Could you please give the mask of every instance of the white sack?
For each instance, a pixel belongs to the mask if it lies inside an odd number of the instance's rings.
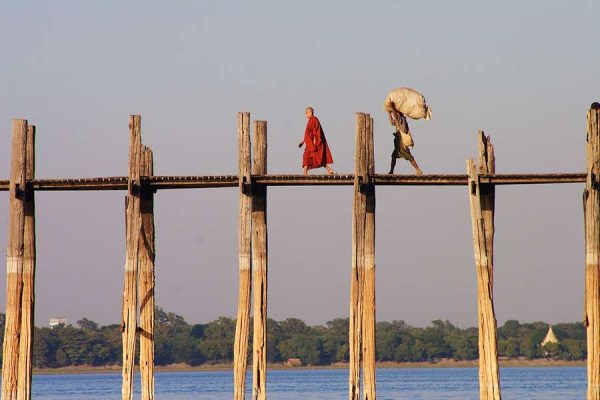
[[[423,118],[427,120],[431,120],[431,110],[427,105],[424,96],[415,90],[413,89],[401,87],[393,90],[389,92],[384,102],[384,110],[387,112],[397,111],[412,119],[418,120]]]

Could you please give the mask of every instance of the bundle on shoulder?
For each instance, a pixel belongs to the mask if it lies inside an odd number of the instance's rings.
[[[431,120],[431,108],[427,106],[424,96],[414,89],[403,87],[402,87],[391,90],[388,94],[384,102],[384,111],[391,113],[398,112],[412,119],[416,120],[420,119]]]

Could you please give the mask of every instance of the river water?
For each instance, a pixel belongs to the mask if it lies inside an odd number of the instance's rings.
[[[478,381],[476,368],[399,368],[395,369],[378,369],[377,374],[377,396],[379,400],[394,399],[450,399],[455,400],[478,399]],[[548,367],[522,368],[501,368],[502,398],[530,400],[580,400],[586,397],[586,369],[582,367]],[[300,369],[296,370],[278,370],[268,371],[268,397],[272,400],[320,400],[347,399],[348,370],[314,370]],[[48,400],[120,400],[121,373],[98,373],[91,374],[33,375],[33,399]],[[232,398],[233,376],[231,371],[194,371],[190,372],[156,372],[156,398],[160,400],[223,400]],[[139,399],[139,375],[136,375],[136,393],[135,398]],[[251,375],[247,381],[251,387]]]

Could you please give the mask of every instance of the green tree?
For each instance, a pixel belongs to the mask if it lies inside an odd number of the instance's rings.
[[[185,321],[183,317],[171,312],[165,312],[161,307],[156,307],[155,312],[155,361],[157,365],[165,365],[175,363],[181,363],[190,362],[190,354],[194,346],[194,342],[191,336],[191,326]]]
[[[269,318],[267,318],[267,361],[271,363],[279,362],[283,361],[278,349],[278,345],[282,337],[282,330],[279,322]]]
[[[232,318],[221,317],[220,318],[207,324],[204,331],[204,338],[200,342],[198,346],[199,350],[209,362],[230,362],[233,358],[233,345],[235,337],[235,322]]]
[[[394,359],[396,350],[402,342],[401,332],[393,323],[385,322],[381,322],[377,324],[376,335],[376,359],[379,361],[390,361]]]
[[[560,341],[560,347],[562,351],[561,358],[568,360],[584,360],[586,357],[586,341],[582,340],[566,338]]]
[[[349,357],[348,346],[348,337],[349,319],[343,319],[339,318],[328,322],[325,327],[316,327],[314,330],[322,342],[322,363],[328,364],[338,362],[343,362],[348,361]]]
[[[86,318],[82,318],[82,319],[77,321],[77,323],[81,329],[85,330],[96,331],[98,330],[98,324],[94,321],[90,320]]]
[[[448,321],[443,321],[437,320],[432,322],[433,326],[425,328],[422,332],[421,339],[426,347],[428,360],[432,360],[442,358],[449,358],[452,354],[452,349],[446,341],[445,339],[449,333],[454,332],[456,328]]]
[[[190,335],[194,338],[198,339],[202,339],[204,336],[205,325],[203,324],[196,324],[191,327]]]
[[[519,321],[513,320],[507,320],[502,327],[498,328],[498,337],[505,339],[512,337],[517,337],[521,329],[521,325]]]
[[[309,329],[305,322],[297,318],[289,318],[280,322],[281,332],[283,338],[289,338],[297,334],[307,333]]]
[[[545,345],[541,346],[540,351],[543,357],[550,358],[557,358],[559,355],[561,351],[560,347],[558,343],[546,343]]]
[[[54,367],[56,364],[56,351],[61,341],[52,329],[43,327],[45,328],[35,328],[32,350],[33,354],[32,361],[33,366],[37,368],[45,368]]]
[[[514,337],[510,337],[507,339],[499,341],[499,355],[513,358],[521,356],[520,346],[518,338]]]
[[[280,342],[278,348],[283,359],[295,358],[299,358],[303,364],[310,365],[320,365],[323,363],[322,354],[322,343],[318,338],[304,333],[305,334],[296,334],[287,339]]]

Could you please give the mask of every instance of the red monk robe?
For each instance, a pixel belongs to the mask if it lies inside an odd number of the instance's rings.
[[[305,148],[303,156],[303,167],[308,167],[308,169],[320,168],[333,163],[333,159],[322,128],[320,122],[316,116],[313,116],[309,118],[305,131],[304,140]]]

